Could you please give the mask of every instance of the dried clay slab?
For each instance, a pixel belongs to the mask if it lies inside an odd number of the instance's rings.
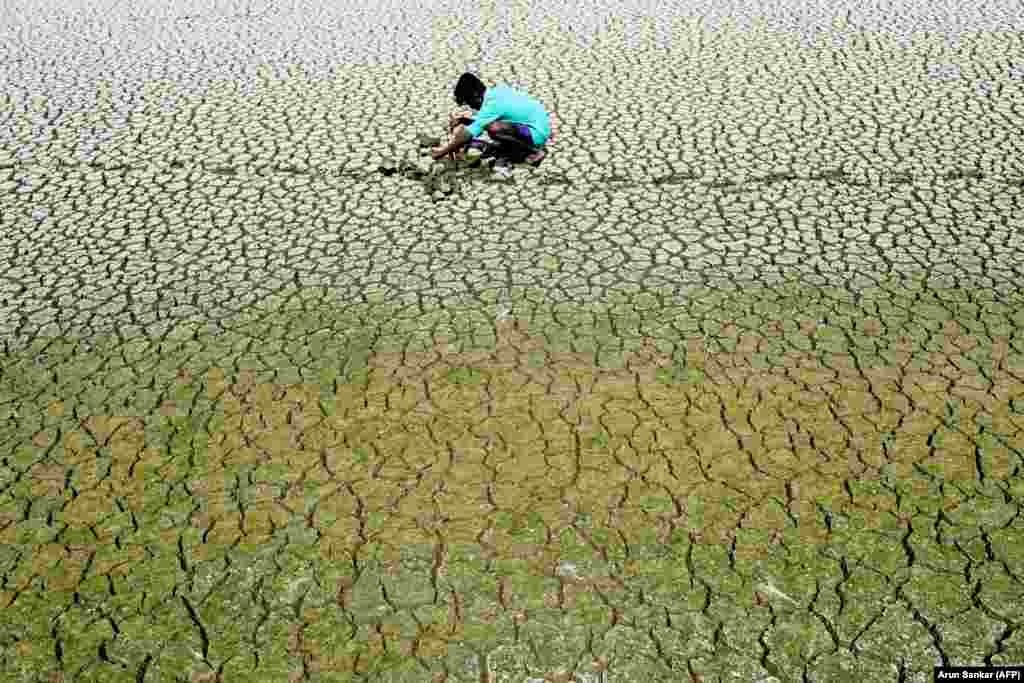
[[[426,134],[420,134],[416,136],[416,141],[419,147],[424,148],[440,146],[442,140],[437,136],[433,136]]]

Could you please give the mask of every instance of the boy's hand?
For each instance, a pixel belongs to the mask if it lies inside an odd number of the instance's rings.
[[[457,111],[449,115],[449,134],[459,125],[467,125],[472,121],[472,117],[470,113],[466,111]]]
[[[451,139],[446,145],[431,148],[431,155],[435,160],[439,160],[451,153],[459,149],[473,138],[463,125],[457,125],[453,131]]]

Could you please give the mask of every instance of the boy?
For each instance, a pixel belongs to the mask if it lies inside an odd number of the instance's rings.
[[[502,85],[487,88],[474,74],[464,72],[457,82],[454,93],[456,105],[469,107],[478,111],[475,118],[452,116],[449,122],[453,137],[448,144],[431,149],[433,158],[438,160],[469,145],[468,157],[484,155],[505,158],[512,162],[525,161],[537,166],[546,154],[543,148],[551,133],[549,115],[538,101],[523,93]],[[493,142],[489,147],[479,139],[485,131]]]

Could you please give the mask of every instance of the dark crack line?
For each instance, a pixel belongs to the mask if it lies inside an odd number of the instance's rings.
[[[943,638],[937,624],[931,623],[917,607],[912,602],[903,589],[901,585],[896,592],[897,595],[911,613],[914,620],[924,628],[929,634],[933,644],[940,657],[943,666],[949,667],[949,658],[943,648]]]
[[[765,636],[773,625],[769,624],[762,629],[758,636],[758,643],[761,650],[759,661],[762,668],[780,681],[785,682],[790,680],[770,658],[771,651]],[[774,623],[774,615],[772,620]]]
[[[994,658],[1007,652],[1006,648],[1006,644],[1016,632],[1018,627],[1005,621],[1004,627],[1002,632],[996,640],[994,650],[985,656],[983,660],[986,666],[994,666]]]
[[[907,566],[911,567],[915,564],[916,555],[912,545],[910,542],[910,538],[913,533],[913,527],[911,521],[907,519],[906,526],[906,532],[901,536],[900,540],[901,546],[907,559]]]
[[[145,683],[146,676],[150,666],[154,659],[152,654],[147,653],[136,671],[135,679],[137,683]]]
[[[561,175],[545,176],[539,181],[545,185],[606,185],[625,188],[646,187],[682,187],[692,185],[721,190],[728,194],[745,191],[754,186],[770,185],[785,182],[822,182],[860,186],[915,183],[916,178],[905,174],[893,174],[868,181],[854,178],[842,170],[827,170],[822,172],[801,176],[789,173],[764,175],[741,181],[725,179],[700,181],[699,177],[691,174],[670,174],[649,179],[640,180],[614,175],[579,181]],[[262,176],[277,174],[292,176],[335,177],[367,181],[376,176],[399,176],[414,180],[429,180],[436,176],[406,162],[362,172],[345,170],[341,168],[314,167],[304,168],[277,164],[247,167],[219,166],[173,159],[170,163],[171,168],[197,170],[220,176]],[[983,173],[975,169],[961,169],[926,178],[930,181],[941,180],[952,182],[963,180],[994,180],[1010,187],[1024,186],[1024,178],[1006,177]],[[109,165],[93,162],[69,163],[61,159],[55,168],[66,170],[84,168],[101,171],[106,174],[122,176],[133,171],[145,171],[151,169],[151,164],[130,165],[117,163]],[[15,169],[20,166],[39,168],[39,164],[19,162],[5,165],[4,169]],[[491,182],[491,177],[476,173],[481,181]],[[102,182],[108,182],[105,174]]]
[[[842,579],[835,585],[834,589],[839,601],[839,606],[837,612],[837,616],[842,614],[846,608],[847,602],[846,594],[843,585],[851,579],[851,574],[847,560],[845,556],[841,556],[839,562],[840,567],[842,574]]]
[[[849,644],[849,649],[853,652],[855,656],[861,656],[865,654],[858,642],[885,614],[886,609],[885,608],[873,615],[851,640]]]
[[[208,663],[210,643],[209,636],[196,611],[186,596],[182,595],[180,599],[186,610],[192,622],[198,631],[200,638],[202,655],[204,662]]]
[[[982,539],[985,551],[986,560],[995,563],[997,560],[988,531],[983,528],[980,531],[980,538]]]
[[[253,653],[257,666],[259,665],[259,650],[261,645],[258,639],[260,630],[269,621],[271,613],[271,608],[263,592],[264,576],[259,576],[256,581],[253,591],[261,611],[257,619],[251,635],[251,642],[253,649]]]
[[[825,526],[827,536],[831,536],[834,531],[834,513],[826,507],[819,501],[815,501],[815,506],[822,519]]]
[[[179,565],[182,571],[187,575],[191,575],[191,571],[187,561],[187,554],[185,548],[184,549],[183,535],[179,535],[176,545],[176,554]]]
[[[656,655],[656,659],[659,660],[670,670],[672,669],[672,657],[666,650],[661,641],[656,634],[653,626],[650,626],[647,631],[648,636],[655,646]]]
[[[904,659],[900,658],[897,662],[897,683],[906,683],[908,680],[908,673],[906,664]]]
[[[98,652],[98,656],[101,661],[109,664],[118,666],[122,669],[127,669],[129,666],[122,661],[111,658],[106,646],[111,642],[105,640],[99,645]]]
[[[816,585],[815,594],[811,599],[809,603],[808,608],[813,615],[822,623],[829,635],[833,644],[833,648],[832,652],[838,651],[841,646],[841,641],[837,630],[827,616],[818,610],[815,605],[821,593],[821,582],[820,578],[816,578]],[[818,653],[819,656],[825,653]]]
[[[711,608],[712,600],[711,601],[712,591],[711,587],[702,579],[698,579],[703,590],[703,601],[699,612],[705,616],[710,616],[709,612]]]
[[[58,628],[58,624],[55,623],[51,628],[50,634],[54,641],[54,653],[59,669],[63,670],[64,666],[63,653],[64,655],[63,647]]]
[[[971,596],[973,606],[994,621],[1002,623],[1003,629],[996,641],[993,650],[984,657],[984,663],[988,666],[992,666],[995,657],[1005,652],[1005,643],[1013,634],[1017,628],[1017,624],[989,607],[981,598],[982,584],[981,580],[977,580],[974,585]]]
[[[689,531],[689,540],[684,557],[688,573],[691,591],[696,587],[697,574],[693,558],[693,551],[696,541],[696,533],[693,531]]]

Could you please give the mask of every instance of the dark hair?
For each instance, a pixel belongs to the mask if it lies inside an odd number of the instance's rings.
[[[478,110],[482,103],[486,89],[482,81],[472,73],[466,72],[461,75],[455,87],[454,96],[455,100],[458,105],[468,105]]]

